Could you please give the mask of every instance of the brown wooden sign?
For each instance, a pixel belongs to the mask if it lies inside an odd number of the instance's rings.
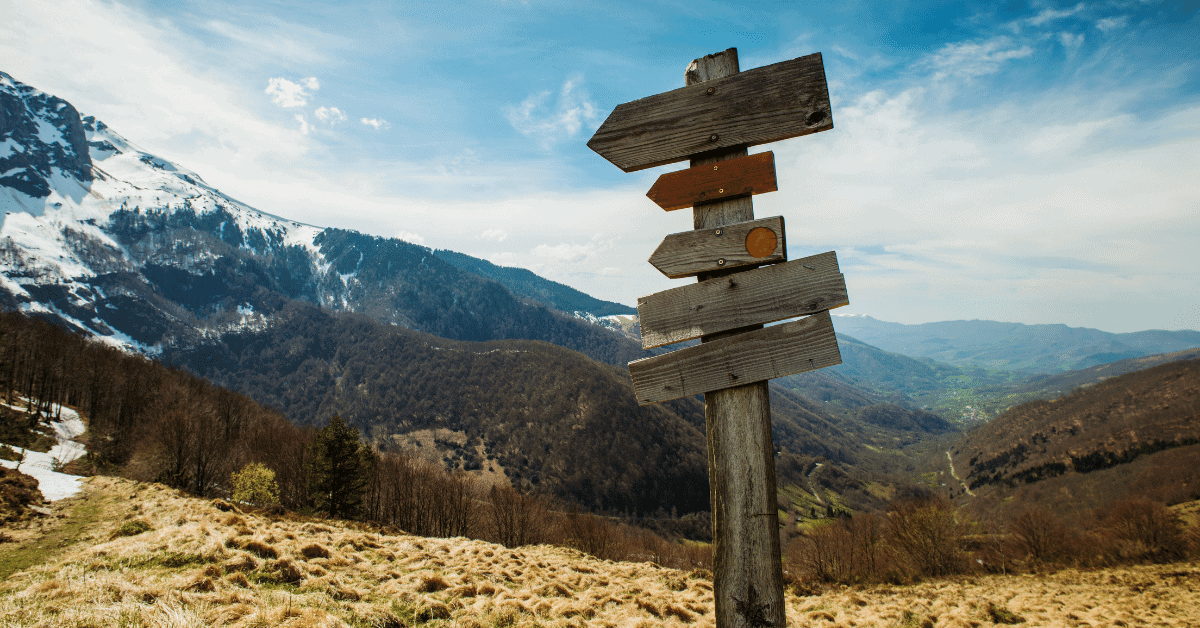
[[[778,216],[724,226],[718,228],[689,231],[668,235],[649,258],[650,263],[667,277],[678,278],[693,276],[703,273],[755,264],[767,264],[786,260],[786,243],[784,235],[784,218]]]
[[[831,108],[821,54],[813,54],[685,87],[623,104],[616,107],[590,140],[588,146],[625,172],[629,172],[685,160],[697,155],[739,146],[749,147],[832,129]]]
[[[669,211],[691,207],[699,203],[737,196],[745,196],[778,191],[773,152],[769,151],[708,165],[695,167],[662,175],[647,193],[648,197],[665,210]]]
[[[842,363],[829,313],[821,312],[807,318],[715,340],[662,355],[630,362],[629,367],[633,379],[636,397],[641,406],[785,376]]]
[[[773,168],[730,176],[741,165],[774,157],[748,156],[747,147],[833,128],[828,93],[820,53],[740,73],[736,48],[695,59],[685,70],[686,87],[618,106],[587,145],[626,172],[689,159],[691,169],[661,177],[648,195],[667,210],[692,205],[693,231],[668,236],[650,259],[668,277],[709,274],[698,284],[639,299],[644,346],[650,347],[702,335],[702,344],[629,363],[636,398],[643,405],[704,393],[713,529],[714,610],[717,628],[749,628],[786,625],[769,396],[767,380],[841,363],[828,308],[846,304],[846,289],[833,253],[757,268],[763,264],[787,260],[782,217],[754,221],[752,195],[776,187]],[[757,324],[812,312],[814,316],[769,327],[747,330]]]
[[[661,292],[639,299],[638,308],[643,348],[651,348],[729,330],[811,314],[849,304],[847,291],[834,251],[818,255],[711,279]]]

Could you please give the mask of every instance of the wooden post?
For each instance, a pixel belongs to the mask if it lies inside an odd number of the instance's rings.
[[[713,530],[715,610],[718,628],[753,628],[771,626],[782,628],[786,626],[775,478],[774,452],[767,381],[705,393],[705,408]],[[745,196],[694,206],[693,213],[694,229],[705,229],[754,220],[752,197]],[[687,86],[736,74],[740,71],[735,48],[694,60],[685,71]],[[748,155],[744,147],[691,159],[692,168]],[[744,328],[703,337],[703,342],[749,329]],[[699,276],[700,281],[731,272],[720,271]]]

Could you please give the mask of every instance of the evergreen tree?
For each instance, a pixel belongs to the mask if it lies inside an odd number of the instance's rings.
[[[344,422],[340,416],[335,415],[327,426],[318,431],[312,445],[310,473],[314,506],[319,511],[327,512],[331,517],[352,519],[360,515],[374,457],[368,446],[360,441],[358,431]]]

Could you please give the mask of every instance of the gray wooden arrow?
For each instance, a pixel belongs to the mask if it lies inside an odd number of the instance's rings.
[[[677,162],[700,154],[736,146],[755,146],[834,128],[821,53],[809,55],[618,105],[588,142],[589,147],[626,172]]]

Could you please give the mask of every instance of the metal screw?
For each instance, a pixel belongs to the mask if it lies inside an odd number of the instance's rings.
[[[719,236],[723,234],[722,229],[716,229],[715,231],[715,235]]]
[[[722,189],[719,189],[718,193],[723,193],[724,191],[723,187]]]
[[[708,87],[706,91],[708,93],[707,94],[711,95],[715,93],[715,88],[713,87]]]
[[[713,169],[714,171],[718,170],[719,166],[714,165]]]
[[[709,138],[710,142],[715,142],[719,139],[719,135],[717,134],[711,134]]]
[[[718,267],[719,266],[723,266],[726,264],[726,260],[723,258],[721,258],[717,260]]]

